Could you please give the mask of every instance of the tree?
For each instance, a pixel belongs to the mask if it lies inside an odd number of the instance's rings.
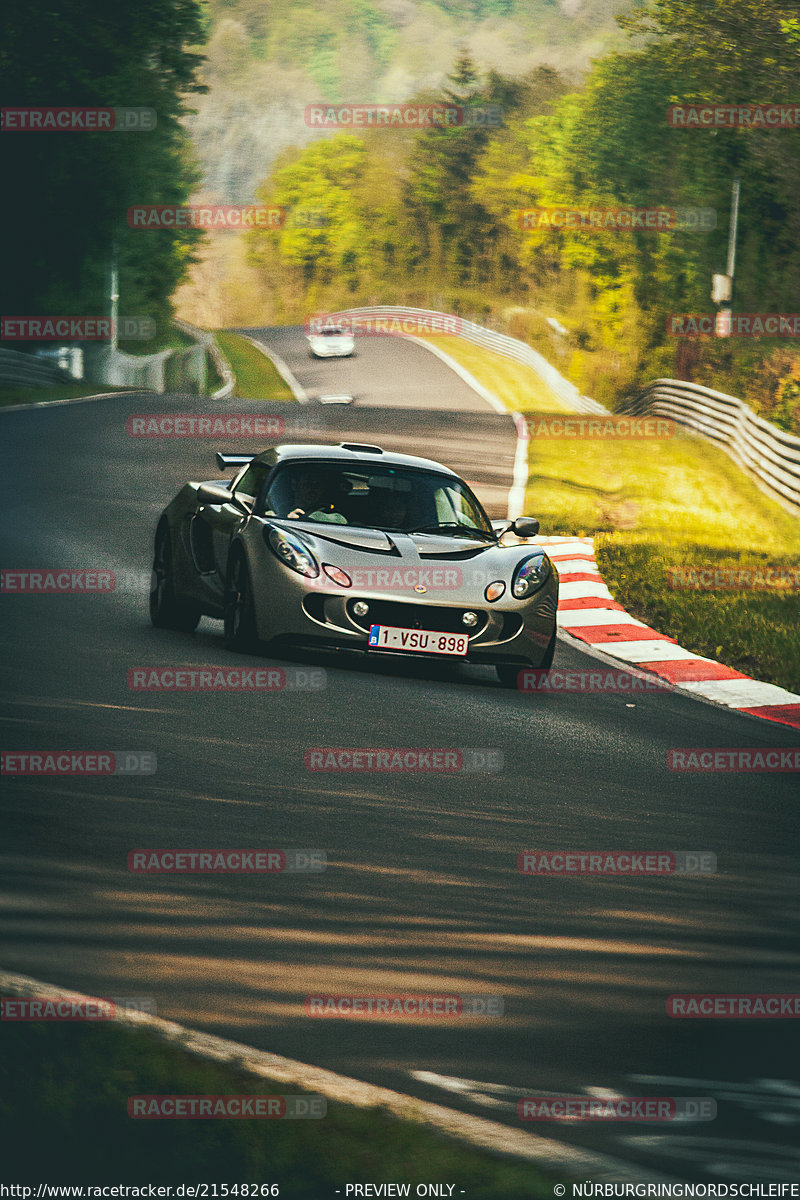
[[[180,124],[188,93],[204,90],[195,77],[202,57],[192,49],[206,36],[198,5],[192,0],[142,0],[136,5],[110,6],[102,0],[28,0],[24,6],[7,6],[0,21],[0,65],[6,102],[19,106],[153,108],[157,115],[157,128],[148,132],[7,133],[3,137],[6,167],[6,197],[13,205],[13,235],[8,244],[3,275],[3,312],[27,314],[60,312],[93,314],[106,311],[111,244],[119,243],[121,315],[150,315],[163,324],[170,314],[169,297],[186,268],[198,234],[192,230],[133,232],[126,223],[127,208],[134,203],[184,203],[197,178],[187,136]]]

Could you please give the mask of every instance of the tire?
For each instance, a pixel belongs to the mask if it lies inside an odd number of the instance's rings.
[[[505,688],[516,689],[519,673],[526,668],[518,665],[496,664],[496,671],[501,685]],[[546,649],[543,659],[536,669],[540,671],[548,671],[552,666],[555,651],[557,631],[554,629],[553,633]]]
[[[256,628],[254,602],[249,570],[244,554],[240,551],[235,551],[229,566],[224,599],[224,642],[226,649],[242,653],[252,653],[258,649],[259,641]]]
[[[193,633],[200,619],[201,611],[198,605],[180,599],[175,595],[171,539],[169,527],[166,521],[162,521],[157,528],[154,549],[154,556],[149,599],[149,609],[151,621],[154,627]]]
[[[519,664],[514,665],[496,664],[495,668],[501,685],[504,688],[516,690],[519,673],[525,668]]]
[[[557,635],[557,631],[554,627],[554,630],[542,661],[539,665],[539,669],[543,669],[548,670],[552,667],[556,645]]]

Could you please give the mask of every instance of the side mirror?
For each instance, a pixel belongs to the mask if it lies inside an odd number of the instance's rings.
[[[522,516],[517,518],[513,523],[511,529],[515,535],[521,538],[532,538],[538,535],[540,527],[540,523],[538,519],[531,517]]]
[[[221,484],[205,483],[199,486],[196,494],[199,505],[219,506],[230,504],[244,511],[249,511],[246,505],[227,487]]]

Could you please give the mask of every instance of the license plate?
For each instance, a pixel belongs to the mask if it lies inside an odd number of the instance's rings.
[[[376,625],[370,625],[369,646],[374,649],[413,651],[430,654],[453,655],[466,655],[470,637],[466,634],[458,634]]]

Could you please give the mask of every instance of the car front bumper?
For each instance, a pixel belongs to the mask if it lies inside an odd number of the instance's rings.
[[[440,659],[450,657],[413,651],[371,649],[368,644],[370,624],[469,634],[469,645],[465,661],[477,663],[504,663],[535,667],[542,663],[555,630],[558,599],[558,577],[555,570],[541,588],[526,602],[515,601],[507,595],[494,605],[455,590],[443,600],[441,591],[436,601],[422,601],[412,592],[344,589],[321,577],[312,580],[280,567],[280,583],[277,587],[273,565],[251,565],[258,634],[263,641],[369,653],[382,657],[390,653],[407,657]],[[477,614],[478,624],[470,629],[460,619],[465,610]],[[367,614],[359,616],[352,610],[358,600],[370,606]]]

